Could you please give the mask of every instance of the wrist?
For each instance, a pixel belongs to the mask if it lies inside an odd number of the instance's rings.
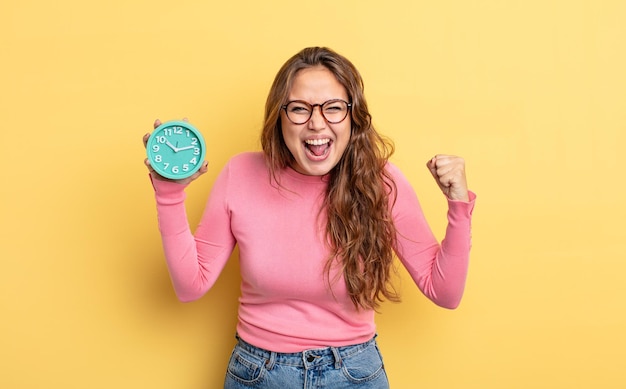
[[[450,200],[455,201],[461,201],[466,202],[470,201],[469,189],[459,189],[457,190],[451,190],[446,193],[446,197]]]
[[[476,197],[476,196],[473,192],[468,190],[466,194],[466,196],[446,196],[448,201],[450,202],[465,203],[470,203],[474,201]]]

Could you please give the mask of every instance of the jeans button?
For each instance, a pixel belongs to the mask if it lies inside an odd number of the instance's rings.
[[[307,357],[307,361],[310,363],[314,361],[315,359],[316,358],[312,355],[310,355]]]

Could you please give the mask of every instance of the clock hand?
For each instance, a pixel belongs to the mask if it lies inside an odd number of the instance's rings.
[[[188,146],[176,149],[178,150],[176,151],[181,151],[194,148],[196,147],[192,145],[193,146]]]
[[[181,150],[179,149],[170,143],[170,142],[166,140],[166,145],[167,145],[171,148],[173,148],[171,149],[175,152],[177,152]]]

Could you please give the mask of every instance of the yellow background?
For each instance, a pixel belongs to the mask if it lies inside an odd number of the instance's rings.
[[[622,155],[626,141],[626,2],[601,0],[353,1],[151,1],[5,0],[0,4],[0,163],[1,169],[0,386],[6,388],[220,388],[233,339],[238,289],[238,262],[232,259],[214,289],[198,302],[181,305],[173,295],[160,245],[152,192],[143,163],[142,135],[151,130],[152,121],[187,117],[203,131],[209,147],[210,172],[188,190],[189,221],[195,226],[214,178],[228,158],[238,152],[257,149],[265,95],[280,64],[304,46],[326,45],[346,55],[362,72],[375,125],[398,145],[394,159],[414,185],[433,228],[440,238],[445,224],[445,202],[423,164],[437,152],[465,156],[470,184],[479,197],[475,213],[471,265],[464,302],[456,312],[435,307],[422,296],[404,272],[399,273],[403,304],[385,304],[378,319],[381,346],[393,388],[626,388],[626,227],[626,177]]]

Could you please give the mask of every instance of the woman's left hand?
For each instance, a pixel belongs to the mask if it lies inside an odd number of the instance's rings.
[[[469,201],[469,196],[466,176],[465,171],[465,162],[463,158],[456,156],[438,154],[429,160],[426,165],[435,179],[442,192],[451,200]]]

